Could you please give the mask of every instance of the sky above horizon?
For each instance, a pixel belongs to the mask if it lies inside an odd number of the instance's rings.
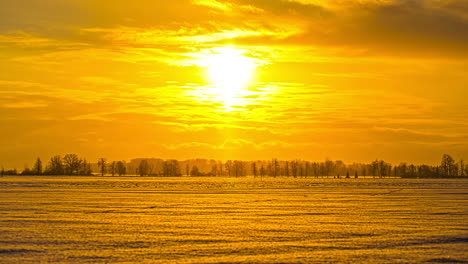
[[[438,163],[444,152],[458,159],[468,157],[468,2],[453,0],[362,0],[358,1],[344,0],[189,0],[167,1],[160,0],[110,1],[82,0],[16,0],[0,2],[0,166],[21,168],[39,156],[45,160],[55,154],[76,153],[93,161],[100,157],[117,160],[145,157],[186,159],[195,158],[256,160],[269,158],[320,160],[327,158],[349,162],[367,162],[378,158],[391,162]]]

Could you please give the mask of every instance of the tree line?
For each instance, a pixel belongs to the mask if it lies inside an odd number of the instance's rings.
[[[0,175],[62,175],[89,176],[94,175],[90,164],[85,158],[81,158],[75,154],[68,154],[62,157],[58,155],[51,157],[48,163],[44,167],[42,160],[39,158],[36,159],[32,168],[26,167],[20,172],[16,169],[10,170],[6,170],[2,167]]]
[[[251,176],[256,177],[296,177],[335,178],[350,178],[367,177],[384,178],[389,177],[412,178],[445,178],[468,177],[468,165],[462,160],[457,162],[448,154],[443,155],[440,165],[433,166],[429,165],[418,165],[403,163],[393,165],[382,160],[376,160],[369,163],[358,163],[346,164],[341,160],[333,161],[328,159],[322,162],[314,162],[302,160],[280,160],[276,159],[252,161],[230,160],[225,162],[205,159],[197,159],[180,161],[173,159],[166,160],[160,159],[134,159],[129,162],[121,161],[108,161],[104,158],[100,158],[96,163],[91,163],[75,154],[68,154],[62,157],[58,155],[51,158],[44,167],[40,157],[36,159],[32,168],[26,168],[22,171],[1,169],[0,175],[64,175],[87,176],[95,175],[108,176],[121,176],[130,175],[164,177],[199,176],[214,177],[218,176],[239,177]]]

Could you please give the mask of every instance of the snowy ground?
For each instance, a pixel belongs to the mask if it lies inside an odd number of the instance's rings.
[[[113,178],[83,177],[75,179],[70,177],[2,177],[0,181],[0,263],[44,263],[51,262],[74,263],[117,263],[323,263],[468,263],[468,180],[402,179],[277,179],[193,178]]]

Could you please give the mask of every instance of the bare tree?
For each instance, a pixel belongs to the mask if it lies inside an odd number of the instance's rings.
[[[235,160],[233,163],[233,167],[234,175],[235,177],[244,176],[245,172],[244,171],[244,163],[243,165],[242,161]]]
[[[465,168],[464,161],[462,158],[459,163],[460,169],[459,168],[460,172],[460,176],[463,177],[465,176],[464,173]]]
[[[139,165],[138,168],[139,175],[143,177],[143,176],[147,176],[148,174],[149,168],[149,164],[147,160],[141,160]]]
[[[295,179],[297,177],[298,173],[298,164],[297,159],[296,161],[292,161],[291,164],[291,169],[292,175]]]
[[[113,176],[115,176],[116,167],[116,163],[117,162],[113,161],[110,166],[111,174]]]
[[[124,162],[120,161],[118,161],[116,165],[116,170],[118,175],[121,176],[126,174],[126,168]]]
[[[192,168],[190,172],[190,176],[194,176],[195,177],[200,175],[200,173],[198,168],[195,164],[193,167],[192,165]]]
[[[456,168],[455,161],[450,155],[446,154],[444,154],[442,158],[441,165],[442,172],[444,176],[449,177],[454,176]]]
[[[60,175],[64,174],[64,168],[62,160],[60,156],[58,155],[56,155],[51,158],[46,168],[45,174],[52,175]]]
[[[217,176],[218,174],[217,164],[215,162],[212,166],[211,171],[211,176]]]
[[[92,173],[91,164],[85,159],[83,159],[83,160],[79,174],[81,175],[85,175],[87,176],[92,175]]]
[[[169,177],[180,176],[180,171],[179,164],[177,160],[168,160],[163,163],[163,172],[164,176]]]
[[[233,162],[230,160],[229,160],[224,164],[227,176],[232,176],[233,168]]]
[[[324,167],[325,169],[325,176],[327,176],[327,179],[329,175],[330,177],[330,173],[333,171],[334,163],[334,162],[328,159],[326,159]]]
[[[33,167],[33,171],[35,175],[41,175],[43,171],[43,168],[41,159],[38,157],[36,160],[36,161]]]
[[[64,165],[64,169],[66,174],[69,175],[77,175],[79,172],[82,162],[82,160],[75,154],[66,154],[63,159]]]
[[[275,157],[273,160],[272,158],[271,167],[271,172],[273,177],[274,177],[278,176],[279,172],[279,164],[277,159]]]
[[[255,160],[253,163],[252,161],[252,173],[254,177],[257,177],[257,168]]]
[[[101,176],[105,176],[104,175],[106,171],[107,160],[104,158],[100,158],[98,161],[98,167],[102,168],[101,169]]]

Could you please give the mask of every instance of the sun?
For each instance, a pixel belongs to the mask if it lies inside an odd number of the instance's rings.
[[[233,92],[246,87],[252,79],[256,65],[254,59],[244,56],[245,51],[231,48],[216,49],[214,54],[209,55],[205,58],[206,60],[207,73],[210,80],[214,86],[227,92]]]
[[[201,98],[205,101],[209,101],[222,104],[221,110],[226,111],[232,111],[249,104],[253,100],[252,97],[256,92],[250,88],[255,86],[255,78],[257,67],[264,64],[263,60],[248,56],[249,51],[232,46],[222,47],[206,49],[192,55],[195,59],[193,63],[202,68],[204,73],[207,84],[199,87],[199,88],[190,93],[197,97]]]
[[[246,88],[252,80],[256,67],[257,67],[255,59],[243,55],[247,51],[228,47],[222,48],[212,49],[209,54],[204,55],[201,59],[201,64],[206,70],[207,76],[210,83],[223,94],[236,94],[241,90]]]

